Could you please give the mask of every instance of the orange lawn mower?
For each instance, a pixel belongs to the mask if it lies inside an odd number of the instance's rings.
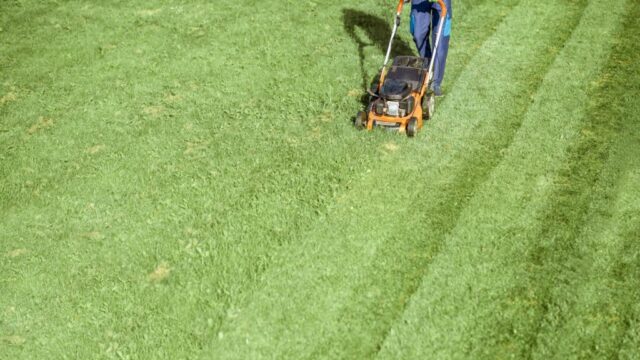
[[[383,65],[378,77],[379,81],[368,90],[369,98],[369,104],[366,111],[359,111],[354,122],[355,128],[372,130],[375,126],[406,133],[410,137],[414,137],[423,125],[423,121],[431,118],[435,111],[435,95],[430,87],[433,76],[434,63],[447,13],[447,9],[443,0],[437,0],[442,10],[437,32],[435,44],[431,59],[412,56],[399,56],[395,58],[390,68],[387,67],[394,39],[398,29],[405,0],[399,0],[394,26]]]

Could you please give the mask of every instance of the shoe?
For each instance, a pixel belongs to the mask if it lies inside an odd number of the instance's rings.
[[[441,86],[433,86],[432,85],[431,90],[434,94],[436,97],[440,97],[444,96],[444,95],[440,87]]]

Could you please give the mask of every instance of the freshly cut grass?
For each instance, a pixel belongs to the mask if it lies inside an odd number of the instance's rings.
[[[564,247],[542,259],[546,276],[540,276],[538,262],[530,256],[542,246],[552,246],[556,235],[552,229],[546,237],[539,236],[538,227],[543,225],[544,213],[553,201],[554,181],[566,158],[567,148],[576,137],[587,114],[588,89],[608,57],[612,43],[586,44],[582,39],[596,36],[596,32],[612,36],[620,31],[618,20],[601,23],[598,4],[590,2],[572,35],[550,69],[505,157],[483,186],[479,188],[447,240],[447,246],[430,266],[431,272],[425,278],[402,319],[394,328],[381,353],[383,358],[419,358],[433,353],[438,357],[500,357],[508,355],[527,357],[537,348],[536,336],[541,317],[554,316],[546,313],[546,291],[571,271],[572,247]],[[616,4],[620,17],[625,12],[625,1]],[[572,93],[571,99],[563,95]],[[580,68],[574,65],[582,61]],[[598,31],[593,27],[598,22]]]
[[[547,259],[557,259],[575,269],[547,290],[546,313],[539,327],[535,355],[542,358],[552,353],[562,357],[578,356],[589,358],[612,357],[633,358],[640,345],[638,333],[638,304],[640,300],[639,265],[640,250],[637,240],[640,236],[640,197],[637,191],[639,187],[640,132],[638,118],[639,105],[635,100],[639,92],[640,71],[632,56],[640,50],[633,37],[625,36],[614,41],[614,48],[592,94],[587,119],[571,152],[571,156],[554,196],[556,201],[545,224],[545,234],[556,234],[555,246],[538,255],[542,259],[538,271],[542,277],[555,278],[559,274],[545,274],[540,270],[549,268]],[[640,14],[640,6],[628,4],[625,24],[626,34],[640,34],[640,28],[634,19]],[[563,244],[570,244],[575,257],[562,259],[552,253],[567,253]]]

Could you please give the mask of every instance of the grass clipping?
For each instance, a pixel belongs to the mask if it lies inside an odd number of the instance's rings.
[[[168,264],[163,262],[156,267],[154,271],[151,272],[148,276],[148,280],[153,283],[159,283],[164,281],[167,280],[172,270],[169,266]]]

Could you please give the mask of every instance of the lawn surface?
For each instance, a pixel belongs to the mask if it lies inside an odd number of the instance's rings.
[[[351,359],[640,358],[640,42],[640,3],[634,0],[561,0],[455,1],[453,37],[442,98],[436,115],[414,139],[384,131],[358,132],[350,123],[384,56],[394,3],[379,0],[306,2],[281,0],[223,2],[155,0],[141,2],[0,0],[0,359]],[[414,53],[406,17],[394,53]]]

